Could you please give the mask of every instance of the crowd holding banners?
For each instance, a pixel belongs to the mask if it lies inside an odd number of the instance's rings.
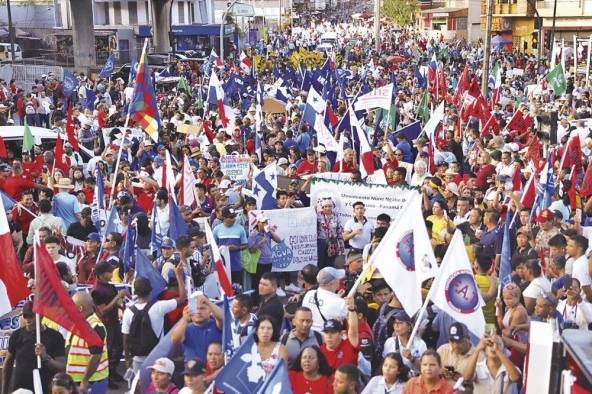
[[[545,379],[524,385],[531,366],[552,373],[546,358],[529,352],[530,322],[546,321],[558,331],[577,330],[587,334],[592,320],[592,274],[587,255],[592,214],[592,139],[587,121],[592,115],[589,79],[570,70],[570,61],[551,66],[523,53],[494,52],[487,93],[479,91],[483,46],[464,42],[428,39],[414,29],[383,28],[381,51],[374,52],[370,27],[360,22],[339,24],[324,22],[274,34],[247,54],[233,53],[227,61],[213,53],[198,69],[173,64],[165,71],[179,80],[175,89],[163,88],[148,67],[145,49],[129,83],[105,77],[111,65],[98,78],[66,72],[63,83],[53,75],[42,75],[27,93],[13,83],[0,85],[0,125],[24,125],[23,144],[0,140],[0,189],[6,209],[0,209],[0,240],[6,251],[0,271],[0,312],[22,315],[21,325],[9,338],[4,361],[2,393],[34,389],[34,381],[45,389],[103,393],[122,389],[133,381],[141,393],[266,392],[364,393],[545,392]],[[29,127],[48,123],[63,132],[53,145],[36,145]],[[333,52],[313,52],[325,32],[337,33]],[[95,155],[87,159],[76,151],[80,144]],[[579,380],[574,384],[588,390],[590,382]],[[51,334],[62,340],[44,343]]]

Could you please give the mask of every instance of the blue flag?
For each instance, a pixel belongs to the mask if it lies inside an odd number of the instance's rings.
[[[504,226],[502,245],[500,263],[499,276],[500,282],[502,289],[507,284],[511,282],[511,275],[512,271],[511,262],[511,252],[510,225],[512,214],[509,209],[506,214],[506,218]]]
[[[421,127],[421,121],[417,121],[405,127],[398,130],[397,130],[395,134],[400,134],[404,135],[407,139],[409,141],[411,141],[417,138],[421,132],[422,128]],[[397,144],[395,143],[393,138],[393,143]]]
[[[233,320],[229,304],[228,297],[224,294],[223,306],[224,318],[223,316],[222,339],[222,343],[224,355],[226,360],[230,360],[233,355],[234,351],[234,345],[232,329],[232,320]]]
[[[86,98],[85,107],[89,109],[90,110],[94,110],[94,104],[96,100],[96,94],[94,90],[92,89],[85,88],[86,94]]]
[[[100,72],[99,74],[99,78],[103,79],[105,78],[109,78],[111,75],[114,69],[115,63],[115,57],[114,53],[111,53],[108,58],[104,66]]]
[[[6,211],[11,210],[16,203],[16,201],[6,194],[4,192],[0,191],[0,197],[2,198],[2,202],[4,207]]]
[[[165,280],[152,264],[152,263],[146,255],[142,250],[138,249],[137,251],[135,269],[137,277],[142,277],[148,279],[151,285],[150,302],[151,302],[157,299],[160,293],[161,293],[168,287]]]
[[[64,74],[63,87],[65,96],[69,98],[70,97],[76,92],[78,85],[79,82],[75,75],[69,71],[65,70],[64,69]]]
[[[133,82],[135,79],[139,65],[137,59],[133,59],[131,62],[130,66],[130,70],[129,75],[128,82]]]
[[[417,83],[420,88],[425,89],[427,88],[427,78],[424,76],[422,74],[419,70],[420,69],[416,67],[415,70],[414,75],[417,80]]]
[[[276,194],[277,184],[277,168],[273,163],[254,175],[252,193],[257,203],[257,208],[265,210],[277,208]]]
[[[261,358],[252,333],[237,350],[234,355],[216,377],[214,381],[214,386],[228,394],[239,394],[254,393],[263,383],[265,379],[265,372],[262,367],[261,362]]]
[[[287,394],[293,394],[288,374],[288,369],[286,363],[283,359],[280,359],[269,375],[264,383],[256,392],[256,394],[274,394],[278,393]]]
[[[134,267],[133,260],[136,260],[133,258],[136,254],[136,231],[133,225],[129,224],[127,228],[123,254],[123,272],[126,273],[130,270],[129,269]]]
[[[118,232],[117,227],[115,222],[118,217],[118,211],[116,207],[113,207],[109,215],[105,229],[105,233],[101,234],[104,240],[106,238],[106,234],[108,234],[112,232]]]
[[[189,230],[187,224],[184,220],[181,214],[177,205],[171,197],[169,200],[169,221],[170,219],[169,236],[170,238],[176,241],[179,237],[183,235],[187,235]]]

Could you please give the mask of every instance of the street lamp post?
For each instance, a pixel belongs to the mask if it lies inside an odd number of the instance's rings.
[[[222,19],[220,25],[220,57],[224,62],[224,29],[225,19],[229,11],[234,5],[238,0],[233,0],[224,12],[222,16]]]
[[[14,39],[14,28],[12,23],[11,6],[10,0],[7,0],[6,3],[7,9],[7,13],[9,33],[10,46],[11,56],[11,63],[14,63],[15,58]]]

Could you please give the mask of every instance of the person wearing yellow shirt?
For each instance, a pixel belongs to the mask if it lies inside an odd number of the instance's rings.
[[[498,282],[495,274],[489,274],[493,261],[493,255],[482,250],[477,252],[473,267],[475,274],[475,281],[480,290],[483,299],[485,303],[483,310],[485,320],[487,324],[495,324],[496,320],[495,313],[495,300],[497,293]]]
[[[447,215],[443,203],[439,201],[435,201],[432,205],[432,214],[425,219],[432,223],[432,241],[433,245],[447,244],[451,238],[451,234],[454,232],[455,228],[454,224]]]

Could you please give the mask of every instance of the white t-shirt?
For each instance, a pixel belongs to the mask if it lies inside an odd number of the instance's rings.
[[[312,329],[319,332],[322,332],[325,320],[334,319],[343,320],[347,315],[347,307],[343,298],[324,289],[318,288],[320,289],[308,291],[303,298],[302,305],[308,307],[312,312],[313,320]],[[319,306],[318,307],[315,301],[315,293],[317,296]]]
[[[409,368],[413,370],[413,365],[412,361],[407,359],[402,355],[402,351],[404,347],[400,342],[399,337],[390,337],[385,341],[383,351],[383,357],[390,353],[395,352],[401,353],[402,358],[405,365]],[[427,349],[427,345],[422,339],[415,337],[410,345],[410,349],[411,354],[414,359],[418,359]]]
[[[551,292],[551,284],[546,277],[538,277],[533,280],[523,292],[523,297],[532,298],[536,299],[539,296],[541,296]]]
[[[158,338],[162,337],[164,322],[164,316],[177,308],[177,302],[174,298],[170,300],[161,300],[154,303],[148,312],[153,330]],[[122,321],[122,334],[130,334],[130,328],[133,317],[133,313],[129,307],[124,310]],[[134,305],[138,310],[142,310],[146,307],[147,303],[135,303]]]
[[[477,362],[475,371],[474,384],[474,394],[487,394],[492,393],[509,394],[512,392],[512,386],[507,371],[503,365],[500,366],[495,377],[491,375],[491,373],[486,363],[486,359]],[[502,378],[503,380],[503,387],[501,393],[499,390],[502,385]]]
[[[587,286],[592,286],[592,279],[590,276],[588,268],[588,260],[584,254],[574,261],[572,267],[572,276],[580,282],[580,287]],[[582,297],[585,298],[583,291],[582,293]]]
[[[362,250],[366,244],[370,243],[372,230],[372,225],[369,220],[365,219],[365,223],[359,222],[354,218],[351,218],[345,223],[344,228],[344,232],[350,232],[357,229],[361,228],[363,229],[362,233],[355,236],[349,240],[349,245],[353,248]]]
[[[53,263],[57,264],[57,263],[61,262],[65,263],[68,267],[70,272],[72,275],[76,275],[77,271],[76,268],[76,264],[73,260],[66,257],[62,255],[60,255],[60,257]]]

